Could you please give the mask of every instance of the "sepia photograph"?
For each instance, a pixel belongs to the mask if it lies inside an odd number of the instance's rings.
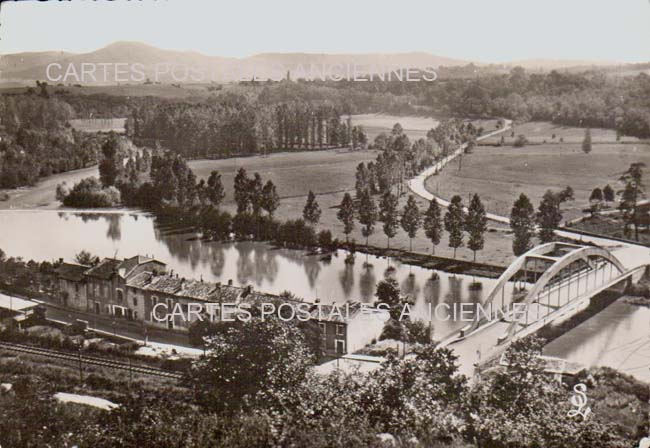
[[[0,448],[650,448],[650,2],[646,0],[403,0],[249,0],[0,1]]]

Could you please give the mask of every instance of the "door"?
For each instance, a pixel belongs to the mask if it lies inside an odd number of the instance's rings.
[[[336,339],[335,343],[336,353],[338,355],[342,355],[346,353],[345,348],[345,341],[341,339]]]

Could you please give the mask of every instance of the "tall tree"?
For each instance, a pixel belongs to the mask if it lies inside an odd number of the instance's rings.
[[[643,170],[646,165],[642,162],[637,162],[631,164],[627,171],[619,179],[625,183],[625,188],[622,193],[621,201],[619,207],[623,213],[623,217],[626,230],[630,224],[633,224],[635,231],[635,238],[638,242],[638,236],[639,214],[637,208],[639,197],[644,194],[643,175]]]
[[[387,247],[390,248],[390,239],[396,235],[398,226],[398,198],[388,190],[382,196],[380,204],[380,218],[383,223],[383,231],[387,238]]]
[[[542,199],[539,205],[536,217],[538,228],[539,237],[542,243],[546,243],[552,241],[554,238],[554,231],[561,222],[562,216],[560,209],[560,199],[557,194],[552,192],[551,190],[547,190]]]
[[[261,206],[268,214],[272,218],[280,203],[280,199],[276,187],[270,179],[264,186],[261,193]]]
[[[253,178],[248,185],[248,192],[253,213],[256,217],[259,215],[262,208],[262,196],[263,182],[260,174],[256,172]]]
[[[116,136],[111,133],[109,137],[102,146],[101,150],[103,157],[99,164],[99,175],[101,182],[104,187],[114,186],[118,177],[122,170],[122,159],[119,153],[119,142]]]
[[[585,131],[585,135],[582,144],[582,148],[583,152],[587,154],[591,152],[592,150],[592,143],[591,130],[592,129],[588,128]]]
[[[355,175],[356,179],[355,182],[355,190],[357,199],[361,198],[363,192],[370,189],[369,180],[370,176],[369,171],[366,166],[363,162],[358,164]]]
[[[319,221],[322,213],[319,205],[316,200],[315,194],[310,190],[308,194],[306,203],[303,209],[303,219],[315,226]]]
[[[513,252],[517,257],[529,250],[532,246],[532,240],[535,230],[535,213],[533,205],[525,194],[521,193],[519,197],[514,203],[511,211],[510,222],[510,226],[513,231],[514,236],[513,243]]]
[[[400,289],[398,283],[392,276],[386,279],[381,281],[377,284],[375,296],[377,297],[377,301],[388,306],[390,310],[391,319],[399,319],[401,312],[400,304],[402,303],[402,299]]]
[[[405,232],[408,234],[410,242],[410,251],[412,251],[412,239],[416,236],[421,224],[421,216],[414,196],[410,194],[403,211],[401,219],[401,225]]]
[[[457,249],[463,246],[463,230],[465,218],[461,196],[457,195],[452,197],[450,204],[444,217],[444,226],[449,235],[449,247],[453,248],[453,256],[455,259]]]
[[[432,244],[432,254],[435,254],[435,247],[440,243],[443,229],[442,224],[440,207],[435,196],[430,202],[429,206],[424,216],[423,227],[424,225],[425,234]]]
[[[93,266],[97,265],[100,261],[99,257],[93,255],[87,251],[83,250],[75,255],[75,262],[81,265],[88,266]]]
[[[237,213],[244,213],[248,211],[250,204],[251,199],[249,190],[250,180],[247,175],[246,171],[242,166],[238,171],[235,177],[234,182],[234,195],[235,201],[237,205]]]
[[[487,219],[485,209],[478,195],[475,193],[471,200],[465,222],[465,228],[469,235],[468,242],[468,248],[473,251],[473,258],[476,262],[476,252],[483,249],[484,245],[484,236],[487,229]]]
[[[599,188],[597,187],[593,189],[589,199],[591,201],[601,202],[603,199],[603,191]]]
[[[354,204],[352,198],[349,193],[345,193],[338,212],[337,213],[337,218],[343,223],[344,229],[344,233],[346,236],[346,243],[349,239],[349,234],[353,231],[354,227]]]
[[[615,198],[615,193],[612,187],[608,184],[603,188],[603,198],[606,203],[614,202]]]
[[[225,190],[222,183],[221,176],[217,171],[212,171],[208,179],[207,183],[207,187],[206,194],[211,203],[216,207],[220,205],[223,200],[225,196]]]
[[[374,233],[374,228],[377,218],[377,209],[373,199],[368,190],[366,188],[363,192],[360,198],[359,205],[359,222],[363,225],[362,230],[362,234],[366,239],[366,247],[368,244],[368,239],[370,235]]]
[[[597,213],[601,206],[603,199],[603,191],[597,187],[592,190],[592,192],[589,198],[590,204],[590,209],[592,216]]]
[[[234,414],[243,407],[245,403],[264,399],[264,392],[284,388],[292,389],[302,382],[313,364],[313,359],[304,333],[294,321],[284,321],[277,318],[265,319],[255,317],[247,321],[233,322],[223,322],[215,326],[214,333],[208,342],[206,355],[194,363],[190,375],[190,380],[195,387],[202,402],[220,412]]]

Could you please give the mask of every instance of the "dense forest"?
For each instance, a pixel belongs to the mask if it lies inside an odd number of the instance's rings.
[[[569,126],[610,128],[618,130],[620,134],[644,138],[650,137],[650,76],[644,73],[631,77],[613,77],[599,71],[592,71],[580,73],[567,73],[552,71],[546,74],[530,74],[520,67],[516,67],[506,74],[481,76],[471,79],[441,79],[436,82],[424,83],[379,82],[363,83],[343,82],[336,84],[342,89],[353,88],[372,93],[381,99],[384,95],[402,95],[414,99],[400,112],[418,112],[418,106],[434,113],[464,116],[499,116],[519,121],[540,120]]]
[[[23,93],[2,94],[0,105],[0,189],[32,184],[40,177],[96,163],[103,137],[75,132],[67,122],[72,118],[96,118],[127,117],[127,134],[137,145],[170,149],[186,158],[246,155],[282,150],[305,150],[347,146],[362,147],[367,143],[363,129],[353,126],[347,118],[352,113],[378,112],[468,117],[506,117],[517,121],[540,120],[571,126],[612,128],[620,134],[644,138],[650,138],[650,76],[644,73],[628,77],[615,77],[596,71],[569,73],[554,71],[546,74],[528,73],[523,68],[515,68],[504,74],[483,74],[474,78],[457,76],[441,77],[437,82],[329,82],[315,81],[247,82],[220,88],[208,88],[205,92],[181,100],[142,96],[133,97],[98,94],[78,95],[40,83]]]
[[[69,126],[68,119],[75,117],[75,111],[67,102],[60,99],[34,95],[22,95],[20,96],[2,96],[0,102],[0,188],[11,188],[34,184],[39,177],[81,168],[96,163],[101,140],[98,136],[77,132]]]

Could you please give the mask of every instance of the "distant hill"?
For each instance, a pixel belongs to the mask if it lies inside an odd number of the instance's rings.
[[[611,61],[600,61],[578,60],[545,59],[544,59],[526,59],[528,60],[511,61],[504,64],[511,67],[520,66],[526,69],[535,70],[547,70],[562,69],[578,67],[591,67],[614,66],[621,65],[621,62]]]
[[[16,82],[32,83],[37,80],[48,81],[46,71],[49,64],[60,64],[61,68],[52,66],[50,73],[53,79],[65,74],[69,67],[81,77],[83,70],[82,64],[106,64],[107,80],[104,82],[104,67],[96,67],[95,82],[90,74],[90,65],[86,65],[87,72],[79,84],[114,84],[121,76],[115,76],[115,64],[122,64],[117,70],[129,69],[128,82],[137,83],[141,72],[152,81],[185,83],[210,81],[230,81],[239,79],[239,75],[247,76],[254,71],[261,78],[282,78],[289,71],[294,78],[302,77],[304,73],[317,75],[322,72],[333,75],[345,75],[355,63],[361,70],[371,70],[378,73],[384,73],[384,67],[417,68],[466,65],[470,62],[423,53],[367,54],[264,53],[244,58],[230,58],[206,55],[195,52],[166,50],[136,42],[116,42],[96,51],[80,54],[56,52],[22,53],[0,56],[1,83]],[[69,73],[63,83],[77,83],[73,72]],[[174,76],[167,72],[166,64],[175,68]],[[135,64],[140,64],[135,74],[131,66]]]
[[[357,66],[360,71],[386,72],[386,67],[412,68],[416,69],[466,66],[470,61],[444,57],[422,52],[374,54],[265,53],[243,58],[233,58],[205,55],[197,52],[164,50],[140,42],[116,42],[96,51],[79,54],[53,51],[11,54],[0,56],[0,83],[17,83],[32,84],[37,80],[53,83],[98,85],[107,84],[141,84],[147,79],[164,83],[199,83],[213,81],[221,82],[249,78],[253,72],[260,78],[281,79],[289,72],[294,79],[309,76],[344,76]],[[613,64],[584,61],[539,60],[507,62],[500,67],[513,67],[517,65],[534,70]],[[60,64],[51,68],[49,81],[46,72],[49,64]]]

